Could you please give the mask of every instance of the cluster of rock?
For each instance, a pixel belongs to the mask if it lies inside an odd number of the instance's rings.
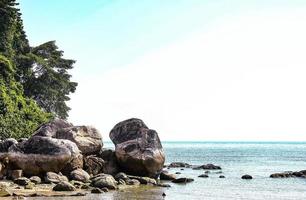
[[[291,177],[306,178],[306,170],[301,170],[303,171],[295,171],[297,172],[288,171],[279,173],[275,173],[270,175],[270,178],[287,178]]]
[[[22,139],[18,141],[14,139],[6,139],[0,142],[0,179],[8,179],[13,180],[15,184],[29,188],[36,184],[44,183],[49,184],[54,184],[53,191],[74,191],[78,189],[91,189],[93,193],[99,193],[111,189],[117,189],[119,185],[132,185],[147,184],[158,185],[154,178],[158,177],[164,165],[165,157],[157,132],[147,127],[142,120],[133,118],[119,123],[110,131],[110,137],[115,145],[115,151],[103,148],[102,136],[96,128],[89,126],[75,126],[63,120],[57,119],[43,125],[28,139]]]

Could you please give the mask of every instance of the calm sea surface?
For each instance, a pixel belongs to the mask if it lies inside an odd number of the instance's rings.
[[[293,199],[306,199],[306,179],[293,178],[281,179],[273,179],[268,177],[272,173],[286,171],[297,171],[306,169],[306,143],[282,142],[283,143],[267,142],[173,142],[164,142],[163,145],[166,155],[166,163],[170,163],[175,161],[186,162],[192,164],[202,164],[213,163],[222,167],[222,174],[227,178],[219,179],[220,174],[212,173],[208,174],[210,178],[198,178],[197,176],[204,173],[204,170],[198,170],[186,169],[182,171],[179,169],[171,169],[170,172],[182,172],[181,176],[195,178],[194,182],[184,185],[171,184],[172,187],[163,191],[167,194],[166,199],[184,200],[189,199]],[[241,180],[242,174],[249,174],[253,176],[254,180]],[[111,147],[112,143],[107,143],[105,146]]]

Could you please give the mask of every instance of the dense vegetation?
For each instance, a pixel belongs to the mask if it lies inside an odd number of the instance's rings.
[[[24,29],[20,11],[16,8],[17,4],[14,0],[0,0],[0,138],[14,137],[17,138],[30,136],[38,126],[54,117],[67,118],[70,108],[65,104],[69,99],[69,94],[75,91],[77,83],[70,81],[71,76],[67,71],[73,68],[74,60],[63,59],[63,51],[59,50],[54,41],[50,41],[36,47],[30,46]]]

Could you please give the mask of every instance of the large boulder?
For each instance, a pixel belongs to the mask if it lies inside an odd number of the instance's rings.
[[[103,172],[103,167],[105,163],[103,159],[94,155],[92,155],[84,157],[84,170],[88,173],[92,175],[96,175]]]
[[[79,150],[75,143],[68,140],[58,139],[48,137],[34,136],[28,140],[11,146],[8,151],[8,156],[10,164],[13,168],[18,169],[22,169],[25,175],[40,175],[50,171],[55,172],[59,172],[68,168],[71,170],[83,167],[83,160]]]
[[[44,124],[37,129],[33,135],[34,136],[54,137],[57,131],[58,131],[65,128],[71,127],[74,125],[64,120],[60,119],[55,119],[53,120],[49,122]]]
[[[133,118],[119,123],[111,130],[110,135],[111,139],[115,145],[115,150],[117,159],[120,166],[124,171],[130,174],[141,176],[147,176],[157,178],[163,167],[165,159],[165,157],[160,140],[156,131],[150,129],[146,126],[142,120]]]
[[[35,132],[33,136],[39,136],[50,137],[60,139],[65,139],[69,140],[73,142],[78,146],[79,150],[81,150],[82,154],[88,155],[95,154],[99,153],[103,145],[102,138],[101,134],[99,132],[96,128],[89,126],[73,126],[73,124],[67,122],[67,121],[59,119],[56,119],[48,123],[44,124]]]
[[[103,145],[102,141],[102,137],[98,130],[96,128],[89,126],[75,126],[73,127],[65,128],[57,131],[54,137],[60,139],[67,139],[75,143],[81,151],[83,153],[81,154],[90,155],[99,153]]]

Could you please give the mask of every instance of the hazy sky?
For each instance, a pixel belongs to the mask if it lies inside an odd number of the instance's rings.
[[[231,140],[249,141],[254,140],[279,140],[306,141],[306,0],[299,0],[192,0],[127,0],[123,1],[81,0],[21,0],[20,5],[27,34],[31,44],[36,45],[49,40],[56,40],[59,47],[65,51],[65,57],[77,60],[72,78],[79,83],[76,93],[72,95],[69,104],[72,109],[69,120],[76,124],[87,124],[96,126],[107,141],[109,131],[119,121],[133,117],[142,118],[150,128],[157,130],[162,140],[220,140],[224,141]]]

